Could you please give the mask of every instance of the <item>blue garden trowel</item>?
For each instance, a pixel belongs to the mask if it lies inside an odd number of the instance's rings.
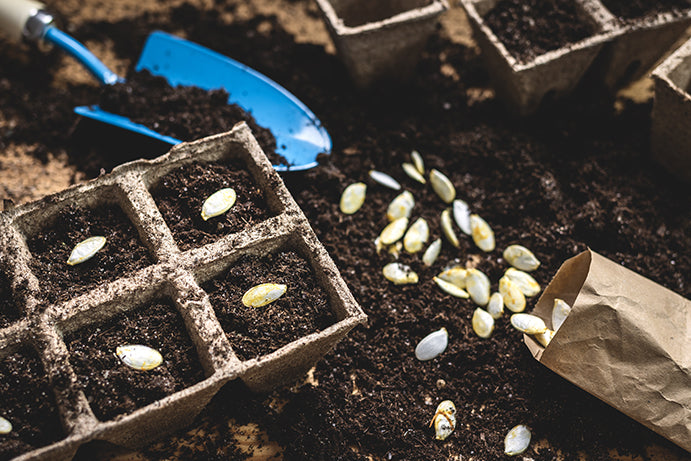
[[[314,114],[292,94],[269,78],[238,62],[199,45],[162,32],[153,32],[148,37],[136,67],[137,71],[148,70],[151,74],[164,77],[171,86],[183,85],[197,87],[208,90],[222,88],[230,93],[229,103],[235,103],[253,115],[258,124],[271,130],[277,141],[277,152],[286,158],[290,166],[277,165],[274,169],[296,171],[308,169],[317,165],[316,157],[320,153],[330,153],[332,145],[330,137]],[[16,40],[24,39],[48,42],[60,48],[75,58],[98,80],[105,85],[123,81],[81,44],[52,25],[53,17],[44,11],[41,3],[30,0],[0,0],[0,30]],[[81,106],[75,108],[75,112],[83,116],[154,138],[173,145],[182,141],[158,133],[125,117],[103,111],[97,106]]]

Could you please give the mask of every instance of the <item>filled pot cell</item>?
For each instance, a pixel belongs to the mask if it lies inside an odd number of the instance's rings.
[[[337,320],[330,308],[326,293],[319,285],[308,262],[292,251],[284,251],[262,257],[250,256],[243,257],[218,278],[209,281],[203,285],[203,289],[207,292],[217,317],[235,352],[241,359],[246,360],[270,353],[297,339],[322,330],[333,324]],[[250,297],[257,291],[252,289],[263,284],[269,284],[282,289],[273,291],[281,293],[278,297],[270,296],[273,300],[267,303],[256,303],[257,307],[242,301]]]
[[[691,3],[687,0],[659,0],[655,1],[647,0],[602,0],[603,5],[613,14],[621,19],[634,19],[643,17],[648,15],[664,13],[679,13],[684,10],[691,8]]]
[[[120,414],[127,414],[165,397],[202,381],[205,377],[194,346],[186,330],[182,317],[171,302],[166,299],[159,299],[135,309],[118,314],[104,322],[85,326],[73,332],[65,333],[65,341],[70,353],[70,362],[77,376],[78,385],[86,396],[93,412],[99,420],[106,421]],[[161,365],[138,367],[150,369],[135,369],[132,365],[142,358],[141,351],[152,350],[160,354]],[[123,346],[147,346],[133,352],[131,348],[123,350]]]
[[[21,316],[20,312],[15,304],[10,282],[9,276],[0,270],[0,328],[3,328],[18,320]]]

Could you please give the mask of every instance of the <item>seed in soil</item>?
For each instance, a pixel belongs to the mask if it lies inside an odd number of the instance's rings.
[[[504,309],[504,305],[503,296],[498,292],[494,292],[490,297],[487,307],[487,311],[494,319],[498,319],[503,315]]]
[[[420,216],[409,228],[404,237],[404,247],[407,252],[413,254],[421,250],[428,240],[429,238],[429,227],[426,220]]]
[[[379,236],[381,244],[385,245],[389,245],[393,244],[401,239],[404,235],[408,226],[408,218],[404,217],[396,219],[390,223],[384,228]]]
[[[424,177],[413,164],[405,162],[402,163],[402,167],[407,176],[416,181],[422,184],[426,184],[426,180]]]
[[[399,182],[389,175],[385,173],[375,170],[370,170],[369,175],[372,180],[381,185],[394,190],[400,190],[401,186]]]
[[[510,321],[513,327],[522,332],[531,335],[541,334],[547,330],[547,328],[544,322],[541,318],[531,314],[522,313],[512,314]]]
[[[456,193],[455,187],[446,175],[435,169],[430,170],[430,182],[434,191],[445,203],[449,204],[455,199]]]
[[[554,301],[552,313],[552,326],[555,331],[559,329],[570,313],[571,311],[571,306],[567,303],[561,299],[555,297]]]
[[[555,331],[550,329],[546,329],[543,333],[533,335],[536,340],[544,347],[547,347],[548,345],[551,341],[555,333]]]
[[[493,251],[495,248],[495,241],[494,232],[485,220],[476,214],[470,214],[471,234],[474,242],[482,251],[489,252]]]
[[[523,294],[527,297],[531,297],[537,295],[540,291],[540,286],[534,278],[529,274],[514,268],[508,268],[505,272],[505,276],[515,284],[517,285]]]
[[[460,248],[460,242],[454,230],[451,215],[451,210],[448,208],[442,211],[440,221],[443,234],[452,245],[457,248]]]
[[[366,183],[358,182],[349,185],[344,190],[340,200],[340,209],[343,214],[353,214],[359,210],[364,203],[366,195]]]
[[[86,239],[77,244],[73,249],[67,261],[67,265],[76,265],[91,259],[99,250],[103,248],[106,243],[106,238],[102,236],[95,236]]]
[[[156,349],[143,345],[135,344],[133,345],[118,346],[116,349],[116,355],[124,364],[136,370],[145,371],[151,370],[158,367],[163,361],[162,355]]]
[[[422,175],[424,175],[425,171],[424,161],[420,153],[416,150],[412,150],[410,155],[412,163],[418,172]]]
[[[456,426],[456,409],[454,403],[450,400],[445,400],[440,403],[437,408],[435,414],[430,422],[430,426],[434,425],[435,431],[435,436],[437,440],[445,440],[452,433]]]
[[[536,270],[539,266],[540,262],[532,252],[523,246],[519,245],[510,245],[503,251],[503,258],[511,265],[517,269],[527,272]]]
[[[438,277],[433,278],[434,281],[440,289],[448,294],[458,298],[466,299],[470,296],[468,292],[454,284]]]
[[[508,432],[504,441],[505,446],[504,451],[508,456],[514,456],[523,453],[529,446],[531,438],[531,431],[524,425],[517,425]]]
[[[275,301],[287,292],[287,285],[283,284],[269,283],[262,283],[251,288],[242,296],[242,303],[247,307],[262,307]]]
[[[426,266],[431,267],[436,261],[440,253],[442,245],[441,239],[437,239],[431,243],[426,250],[423,255],[422,260]]]
[[[481,338],[486,338],[490,337],[493,331],[494,327],[494,319],[488,312],[481,308],[476,308],[473,315],[472,320],[472,326],[475,333]]]
[[[385,278],[397,285],[410,284],[416,284],[419,280],[418,274],[412,270],[409,266],[396,262],[392,262],[383,267],[382,272]]]
[[[465,201],[459,199],[453,200],[453,207],[452,205],[454,219],[459,228],[467,235],[471,235],[472,233],[470,221],[470,211],[468,205]]]
[[[490,295],[490,282],[488,277],[478,269],[472,268],[467,270],[466,281],[466,289],[474,302],[480,306],[484,306],[488,304]]]
[[[415,349],[415,355],[418,360],[425,361],[433,359],[443,353],[446,349],[448,345],[448,333],[445,327],[441,329],[429,334],[418,343]]]
[[[517,285],[512,282],[508,277],[504,276],[499,281],[499,291],[502,296],[505,306],[511,311],[516,313],[524,311],[526,306],[526,300],[524,295]]]
[[[235,204],[237,197],[235,190],[232,188],[223,188],[210,195],[202,205],[201,214],[202,219],[206,221],[211,218],[224,214]]]
[[[415,199],[411,192],[407,191],[404,191],[393,199],[390,203],[387,209],[387,218],[390,222],[403,217],[410,218],[415,204]]]
[[[0,416],[0,434],[4,435],[8,434],[13,430],[12,425],[10,421],[5,418]]]
[[[467,270],[461,266],[453,266],[445,269],[440,273],[439,273],[437,277],[453,284],[460,288],[466,288],[466,282]]]

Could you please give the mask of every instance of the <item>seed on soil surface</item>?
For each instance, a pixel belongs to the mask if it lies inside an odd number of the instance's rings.
[[[76,245],[73,249],[67,261],[67,265],[75,265],[86,261],[93,257],[100,249],[102,249],[106,242],[106,238],[102,236],[95,236],[86,239]]]
[[[206,221],[207,220],[225,213],[235,204],[237,196],[235,190],[231,188],[223,188],[210,195],[205,201],[202,207],[201,214],[202,219]]]
[[[422,184],[426,184],[426,180],[424,177],[417,169],[412,163],[403,162],[402,167],[407,176],[416,181]]]
[[[287,285],[283,284],[267,283],[262,283],[251,288],[243,295],[242,300],[243,305],[247,307],[262,307],[280,298],[287,290]]]
[[[442,200],[446,203],[451,203],[455,199],[456,193],[455,187],[445,175],[436,169],[432,169],[430,172],[430,182],[433,189]]]
[[[530,430],[524,425],[517,425],[508,432],[505,438],[505,455],[514,456],[523,453],[529,446],[531,438]]]
[[[485,306],[488,303],[490,295],[490,282],[487,276],[482,272],[477,269],[472,268],[467,270],[466,281],[466,289],[475,303],[481,306]]]
[[[353,214],[359,210],[363,204],[365,199],[367,185],[361,182],[351,184],[345,188],[341,197],[340,204],[340,209],[343,214]]]
[[[467,270],[460,266],[453,266],[443,270],[443,271],[437,275],[441,279],[451,283],[455,285],[460,288],[466,288],[466,282]]]
[[[555,333],[555,331],[553,330],[547,329],[542,333],[534,335],[534,337],[543,347],[547,347],[548,345],[551,341]]]
[[[470,211],[468,206],[466,202],[459,199],[453,200],[453,213],[454,219],[456,223],[463,232],[467,235],[471,235],[472,233],[471,225],[470,220]]]
[[[545,332],[547,328],[544,322],[541,318],[531,314],[521,313],[511,315],[511,323],[514,328],[526,334],[535,335]]]
[[[540,291],[540,286],[534,278],[529,274],[514,268],[508,268],[505,272],[505,276],[518,286],[522,293],[527,297],[531,297],[537,295]]]
[[[489,252],[493,251],[495,248],[495,240],[493,231],[486,221],[476,214],[470,214],[471,234],[474,242],[482,251]]]
[[[424,174],[425,172],[424,162],[422,157],[420,153],[416,150],[413,150],[410,155],[413,164],[417,170],[420,174]]]
[[[398,259],[400,255],[400,253],[403,247],[403,244],[399,241],[389,246],[387,251],[394,259]]]
[[[498,292],[494,292],[490,297],[487,307],[487,311],[494,319],[498,319],[503,315],[504,309],[504,305],[503,296]]]
[[[555,297],[553,306],[552,317],[552,326],[554,330],[558,330],[571,312],[571,306],[567,303],[561,299]]]
[[[424,253],[422,259],[423,263],[427,266],[432,266],[436,261],[440,253],[442,244],[441,239],[437,239],[431,243]]]
[[[411,254],[420,251],[429,238],[429,227],[427,222],[424,218],[420,217],[413,223],[405,234],[403,243],[406,251]]]
[[[519,245],[510,245],[503,251],[503,258],[511,265],[517,269],[528,272],[536,270],[539,266],[540,262],[532,252],[523,246]]]
[[[418,343],[415,349],[415,355],[418,360],[423,361],[431,360],[444,352],[448,345],[448,331],[444,328],[441,329],[429,334]]]
[[[389,175],[385,173],[378,171],[374,170],[370,170],[369,173],[370,178],[379,184],[388,188],[395,190],[400,190],[401,186],[399,182]]]
[[[415,205],[415,201],[412,193],[408,191],[404,191],[393,199],[390,203],[387,209],[387,219],[390,221],[403,217],[409,218]]]
[[[468,292],[454,284],[448,281],[442,279],[438,277],[434,277],[433,279],[436,284],[445,292],[455,297],[466,299],[469,298]]]
[[[126,345],[116,347],[116,354],[121,361],[126,365],[134,369],[144,371],[152,370],[157,367],[162,363],[163,359],[160,353],[156,350],[150,347],[143,345]]]
[[[472,320],[472,326],[474,331],[479,337],[484,338],[488,338],[492,334],[494,327],[494,319],[488,312],[481,308],[476,308],[473,315]]]
[[[526,306],[526,300],[524,295],[517,285],[511,281],[512,280],[505,276],[499,280],[499,291],[502,296],[505,306],[511,311],[516,313],[524,311]]]
[[[444,235],[447,239],[454,247],[459,248],[460,246],[460,242],[454,230],[451,216],[451,212],[449,208],[446,208],[441,214],[441,225],[442,231]]]
[[[380,240],[383,245],[390,245],[396,242],[401,239],[404,235],[408,226],[408,218],[404,217],[396,219],[387,225],[382,231],[380,235]]]
[[[12,430],[12,425],[9,420],[5,418],[0,416],[0,434],[9,434]]]
[[[418,274],[412,270],[409,266],[394,262],[386,265],[382,271],[385,278],[397,285],[408,284],[414,284],[418,282]]]
[[[441,402],[438,406],[430,424],[430,426],[434,425],[436,437],[437,440],[444,440],[454,431],[456,424],[456,409],[454,404],[451,400],[446,400]]]

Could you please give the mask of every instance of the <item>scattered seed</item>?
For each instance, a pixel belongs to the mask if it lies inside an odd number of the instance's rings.
[[[390,221],[403,217],[409,218],[415,205],[415,201],[412,193],[408,191],[404,191],[393,199],[390,203],[387,209],[387,219]]]
[[[509,278],[513,283],[517,285],[523,294],[527,297],[531,297],[537,295],[540,291],[540,286],[534,278],[529,274],[514,268],[508,268],[505,272],[505,276]]]
[[[430,424],[430,426],[434,425],[436,437],[437,440],[444,440],[454,431],[456,424],[456,409],[454,404],[451,400],[446,400],[441,402],[438,406]]]
[[[441,214],[441,225],[442,231],[444,235],[447,239],[454,247],[459,248],[460,246],[460,242],[453,228],[451,216],[451,212],[449,208],[446,208]]]
[[[207,198],[202,206],[201,215],[202,219],[205,221],[213,217],[215,217],[225,213],[235,204],[237,196],[235,190],[231,188],[223,188],[214,193]]]
[[[539,334],[533,335],[538,342],[546,348],[551,341],[555,333],[555,331],[546,328],[545,332]]]
[[[378,254],[380,254],[382,250],[386,249],[388,247],[387,246],[381,243],[381,238],[378,236],[374,241],[376,252]]]
[[[343,214],[353,214],[359,210],[363,204],[365,199],[367,185],[361,182],[348,185],[344,190],[340,200],[340,209]]]
[[[380,240],[383,245],[390,245],[398,241],[403,237],[408,226],[408,218],[404,217],[396,219],[387,225],[382,231],[380,235]]]
[[[429,227],[427,222],[424,218],[420,217],[413,223],[405,234],[403,243],[406,251],[412,254],[420,251],[429,239]]]
[[[471,234],[475,243],[482,251],[489,252],[493,251],[495,248],[495,240],[493,231],[486,221],[476,214],[470,214]]]
[[[136,345],[130,345],[120,346],[116,348],[116,355],[124,364],[134,369],[144,371],[152,370],[157,367],[162,363],[163,359],[160,353],[156,350],[148,346],[134,344]]]
[[[410,267],[397,262],[386,264],[382,271],[385,278],[397,285],[408,284],[413,284],[417,283],[419,279],[417,273],[413,271]]]
[[[0,434],[8,434],[13,430],[12,425],[10,421],[5,418],[0,416]]]
[[[503,258],[511,265],[520,270],[529,272],[535,270],[540,266],[540,262],[532,252],[523,246],[519,245],[510,245],[503,251]]]
[[[492,334],[494,327],[494,318],[486,311],[481,308],[476,308],[473,315],[472,320],[472,326],[475,333],[481,338],[488,338]]]
[[[415,355],[418,360],[423,361],[431,360],[444,352],[448,345],[448,331],[444,328],[441,329],[429,334],[418,343],[415,349]]]
[[[531,436],[531,431],[524,425],[517,425],[508,432],[505,438],[505,455],[514,456],[522,453],[529,447]]]
[[[505,306],[511,311],[516,313],[524,311],[526,306],[526,300],[524,295],[516,284],[513,283],[508,277],[504,276],[499,281],[499,291],[502,296]]]
[[[471,235],[472,233],[470,221],[470,211],[468,205],[465,201],[459,199],[453,200],[453,213],[454,219],[456,223],[463,232],[467,235]]]
[[[440,273],[439,273],[437,277],[453,284],[460,288],[466,288],[466,282],[467,270],[460,266],[454,266],[447,268]]]
[[[413,164],[417,170],[420,174],[424,174],[425,172],[424,162],[422,157],[420,153],[416,150],[413,150],[410,155]]]
[[[431,243],[424,253],[422,259],[423,263],[427,266],[432,266],[437,259],[440,253],[442,244],[441,239],[437,239]]]
[[[436,169],[432,169],[430,172],[430,182],[433,189],[442,200],[446,203],[451,203],[455,199],[456,193],[455,187],[445,175]]]
[[[86,261],[93,257],[100,249],[102,249],[106,242],[106,238],[101,236],[95,236],[86,239],[76,245],[73,249],[67,261],[67,265],[75,265]]]
[[[472,268],[467,270],[466,281],[466,289],[475,303],[481,306],[487,305],[490,297],[490,282],[487,276],[482,272],[477,269]]]
[[[433,279],[436,284],[445,292],[455,297],[466,299],[470,296],[467,291],[448,281],[442,279],[438,277],[434,277]]]
[[[378,171],[374,170],[370,170],[369,173],[370,178],[379,184],[394,190],[400,190],[401,186],[399,182],[389,175],[385,173]]]
[[[400,241],[397,242],[389,246],[387,251],[394,259],[398,259],[400,255],[403,245]]]
[[[491,295],[487,306],[487,310],[490,315],[495,319],[499,318],[503,315],[504,309],[504,304],[503,297],[500,292],[496,292]]]
[[[426,180],[422,174],[418,171],[414,165],[410,163],[405,162],[401,164],[405,173],[412,179],[422,184],[426,184]]]
[[[515,329],[527,334],[534,335],[543,333],[547,328],[544,322],[541,318],[531,314],[522,313],[512,314],[510,322]]]
[[[283,284],[267,283],[262,283],[251,288],[243,295],[242,300],[243,305],[247,307],[262,307],[280,298],[287,290],[287,285]]]
[[[554,330],[558,330],[571,312],[571,306],[561,299],[555,297],[552,313],[552,326]]]

